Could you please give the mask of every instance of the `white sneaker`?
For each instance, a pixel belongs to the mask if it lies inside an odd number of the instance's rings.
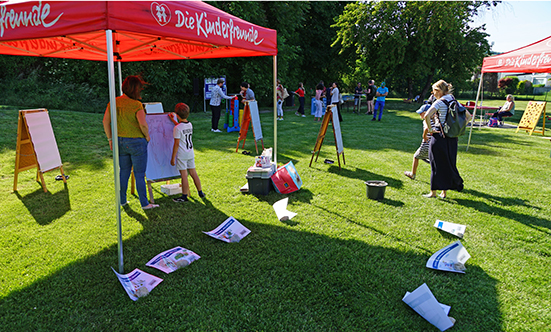
[[[301,117],[306,117],[306,115],[302,114]]]
[[[216,133],[220,133],[221,131],[222,130],[216,129],[217,130],[212,129],[212,131]]]

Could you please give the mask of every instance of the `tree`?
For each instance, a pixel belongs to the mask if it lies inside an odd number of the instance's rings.
[[[361,2],[348,4],[335,25],[337,32],[336,44],[340,44],[343,50],[353,49],[358,59],[368,65],[370,74],[377,80],[385,80],[404,85],[410,99],[420,90],[423,99],[436,75],[450,82],[462,81],[471,76],[475,68],[481,63],[484,56],[488,54],[490,47],[485,37],[484,26],[478,27],[470,26],[480,7],[496,6],[495,2],[458,1],[451,2],[443,1],[425,2],[419,1],[379,2]]]

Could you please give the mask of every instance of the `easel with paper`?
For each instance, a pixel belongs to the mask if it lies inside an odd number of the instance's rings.
[[[146,181],[148,188],[150,202],[154,203],[152,183],[164,181],[168,184],[170,179],[180,178],[180,174],[176,167],[171,165],[170,162],[172,155],[174,141],[173,134],[173,130],[175,126],[173,122],[169,117],[169,113],[162,112],[162,106],[160,103],[155,105],[155,109],[152,114],[149,109],[149,104],[146,104],[146,119],[149,129],[150,140],[148,146],[148,156],[146,172]],[[135,194],[134,177],[132,173],[131,193]],[[161,112],[158,112],[159,104]]]
[[[341,169],[340,156],[341,154],[343,158],[343,164],[346,164],[345,161],[344,151],[340,125],[337,112],[333,112],[333,107],[336,107],[336,105],[328,105],[324,116],[322,122],[317,138],[316,143],[314,148],[309,166],[311,167],[312,162],[315,154],[316,156],[316,163],[325,137],[329,123],[332,122],[332,126],[334,135],[337,158],[339,166],[339,170]]]
[[[248,101],[250,102],[245,102],[244,113],[236,149],[236,152],[238,152],[240,142],[243,141],[242,148],[244,148],[245,143],[248,130],[250,124],[252,121],[252,128],[255,144],[256,153],[258,154],[258,148],[257,141],[261,140],[262,149],[264,149],[262,132],[257,101]]]
[[[13,190],[17,191],[18,174],[23,171],[37,167],[37,176],[36,180],[41,182],[44,192],[48,192],[44,180],[43,173],[56,169],[60,170],[64,183],[66,184],[66,178],[64,173],[60,156],[47,109],[43,108],[42,109],[20,110],[19,113],[17,135],[15,168],[14,175],[14,185]]]

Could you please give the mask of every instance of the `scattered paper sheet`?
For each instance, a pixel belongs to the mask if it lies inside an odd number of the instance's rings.
[[[146,266],[153,267],[158,269],[168,274],[178,269],[186,266],[199,259],[201,257],[190,250],[180,247],[176,247],[169,250],[163,252],[157,255],[152,259],[146,263]]]
[[[277,216],[280,221],[286,221],[291,219],[298,214],[287,210],[288,201],[288,197],[278,201],[273,204],[273,207]]]
[[[471,257],[459,240],[445,247],[434,254],[430,257],[426,265],[426,267],[434,269],[452,272],[465,273],[465,262]]]
[[[127,274],[119,274],[112,268],[113,272],[114,272],[129,296],[133,301],[139,300],[138,298],[147,296],[154,287],[164,280],[150,274],[144,272],[138,269],[135,269],[131,272]]]
[[[455,319],[448,317],[450,307],[440,304],[436,299],[426,284],[426,282],[411,293],[407,292],[406,293],[402,300],[430,323],[437,327],[440,331],[444,331],[454,325]]]
[[[215,229],[211,231],[207,232],[202,232],[212,237],[228,243],[235,243],[239,241],[250,233],[250,230],[245,227],[234,218],[231,216]]]
[[[460,238],[463,238],[465,232],[466,226],[464,225],[457,224],[440,220],[437,219],[434,225],[434,227],[454,235]]]

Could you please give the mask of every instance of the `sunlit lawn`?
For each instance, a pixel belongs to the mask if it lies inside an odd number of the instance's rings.
[[[429,189],[430,166],[422,162],[415,182],[404,176],[421,139],[421,122],[413,106],[391,99],[380,122],[370,122],[371,117],[345,111],[342,127],[346,166],[323,164],[324,159],[337,159],[331,129],[317,161],[309,165],[319,126],[311,117],[295,117],[295,108],[287,108],[285,120],[278,122],[278,163],[293,161],[304,183],[302,189],[289,195],[271,194],[259,197],[240,193],[247,169],[255,158],[235,152],[238,133],[210,133],[210,114],[192,113],[197,170],[207,197],[202,201],[192,187],[191,201],[180,205],[160,192],[160,183],[154,184],[155,201],[162,207],[143,213],[137,197],[129,196],[130,206],[122,211],[125,273],[137,268],[165,279],[148,297],[132,302],[111,270],[118,267],[112,157],[101,124],[102,115],[52,110],[50,116],[66,173],[70,176],[67,186],[55,180],[56,172],[46,172],[47,194],[35,180],[35,170],[20,173],[17,193],[12,193],[18,107],[0,107],[0,231],[0,331],[176,331],[437,331],[400,299],[425,282],[440,302],[451,306],[450,315],[458,321],[452,331],[546,331],[551,325],[551,283],[549,271],[551,251],[551,218],[549,178],[551,143],[538,136],[514,131],[527,102],[519,100],[515,116],[506,120],[506,128],[474,128],[469,152],[465,151],[468,135],[460,137],[458,168],[466,183],[464,192],[449,192],[447,200],[422,198]],[[468,225],[462,242],[470,254],[465,275],[427,269],[425,265],[430,255],[458,239],[432,227],[436,219]],[[179,245],[197,253],[203,258],[169,275],[144,265],[157,253]],[[201,233],[213,229],[231,215],[252,231],[238,244],[224,244]],[[384,180],[389,184],[382,202],[366,199],[366,180]],[[271,204],[289,196],[289,210],[299,214],[287,223],[278,221]],[[273,115],[261,113],[265,147],[273,146]],[[254,151],[251,132],[244,149]],[[503,101],[485,101],[485,105],[501,106]]]

